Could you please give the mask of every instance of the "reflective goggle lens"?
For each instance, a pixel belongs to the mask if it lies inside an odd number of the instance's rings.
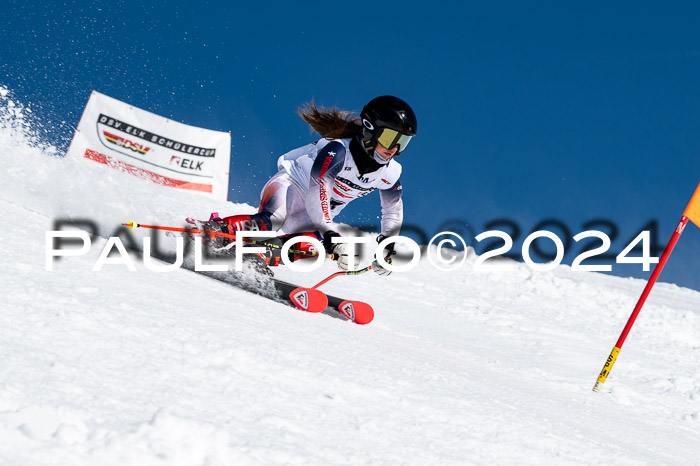
[[[398,151],[399,153],[403,152],[411,140],[412,136],[404,134],[395,130],[388,128],[381,128],[378,136],[377,141],[384,147],[388,149],[398,146]]]

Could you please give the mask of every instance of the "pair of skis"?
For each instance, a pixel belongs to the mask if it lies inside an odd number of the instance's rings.
[[[320,313],[330,308],[343,318],[362,325],[370,323],[374,317],[373,307],[362,301],[344,299],[326,294],[317,288],[338,276],[359,275],[369,271],[373,268],[369,266],[356,271],[343,271],[335,273],[310,288],[302,287],[286,282],[272,278],[278,297],[284,301],[303,311],[315,313]],[[211,236],[219,236],[235,240],[235,235],[196,228],[182,228],[141,224],[131,221],[123,224],[130,229],[137,228],[153,229]],[[257,241],[250,238],[242,238],[246,241],[264,246],[269,246],[263,241]],[[302,253],[306,255],[318,254],[305,251],[291,251],[295,253]],[[280,247],[275,244],[270,244],[269,247]]]
[[[331,279],[341,275],[357,275],[371,270],[371,265],[364,269],[353,271],[339,272],[332,275],[310,288],[300,287],[289,283],[274,279],[275,288],[280,297],[290,302],[299,309],[309,312],[319,313],[330,307],[336,312],[348,319],[358,324],[364,325],[370,323],[374,317],[374,312],[372,307],[368,304],[361,301],[344,299],[328,295],[317,288]]]

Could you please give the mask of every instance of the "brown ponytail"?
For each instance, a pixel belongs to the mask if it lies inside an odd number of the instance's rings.
[[[359,121],[359,117],[352,112],[339,110],[337,107],[329,108],[318,108],[313,101],[299,108],[298,112],[301,118],[310,125],[312,129],[318,133],[321,137],[338,139],[343,138],[351,138],[362,134],[362,127]]]

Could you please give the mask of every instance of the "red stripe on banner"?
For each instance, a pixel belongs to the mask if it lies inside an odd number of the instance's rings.
[[[173,179],[129,164],[115,159],[90,149],[86,149],[84,157],[89,159],[116,168],[120,169],[138,177],[151,180],[158,184],[177,188],[210,193],[212,192],[212,185],[196,183]]]

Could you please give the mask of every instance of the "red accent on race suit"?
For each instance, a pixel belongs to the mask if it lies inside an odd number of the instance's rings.
[[[324,217],[327,222],[331,222],[328,203],[328,197],[325,186],[324,177],[333,160],[333,156],[327,156],[323,163],[319,174],[320,196],[321,205]]]
[[[335,187],[337,187],[343,190],[344,191],[349,192],[351,189],[340,182],[336,179],[334,183]]]
[[[334,187],[333,190],[336,194],[344,198],[351,199],[355,199],[351,196],[347,196],[349,195],[344,194],[339,191]]]
[[[273,182],[266,186],[262,194],[258,212],[262,212],[263,209],[273,196],[282,186],[280,183],[275,183]]]

